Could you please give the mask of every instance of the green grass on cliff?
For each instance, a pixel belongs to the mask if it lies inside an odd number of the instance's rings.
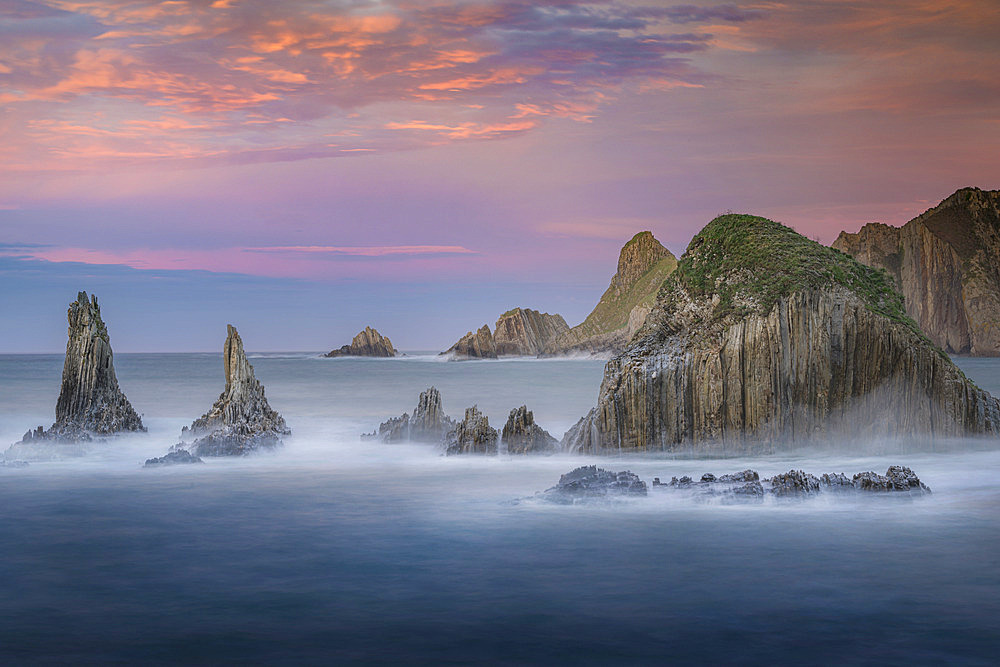
[[[590,336],[613,332],[628,325],[629,315],[637,305],[654,306],[660,288],[664,281],[677,267],[677,259],[672,255],[663,257],[650,267],[632,286],[627,292],[618,298],[610,287],[584,322],[573,329],[582,336]]]
[[[903,298],[886,272],[865,266],[846,254],[811,240],[783,225],[762,217],[740,214],[727,214],[714,219],[694,237],[672,276],[664,285],[666,290],[674,280],[695,297],[719,296],[713,315],[714,322],[732,316],[739,317],[753,313],[767,314],[778,299],[800,291],[839,285],[853,292],[873,311],[905,325],[926,340],[926,336],[906,313]]]

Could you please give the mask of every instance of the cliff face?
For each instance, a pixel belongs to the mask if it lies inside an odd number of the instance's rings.
[[[497,355],[535,356],[543,352],[548,343],[560,335],[570,330],[563,317],[557,314],[553,315],[530,309],[516,308],[505,313],[497,320],[493,336]]]
[[[466,409],[463,421],[458,423],[445,437],[446,455],[477,454],[494,455],[498,453],[497,442],[499,433],[489,425],[488,418],[479,411],[477,405]]]
[[[457,359],[486,358],[498,358],[494,339],[488,325],[484,325],[475,333],[469,332],[443,354],[452,356]]]
[[[575,352],[614,353],[621,351],[640,327],[656,301],[656,295],[663,282],[677,266],[677,259],[654,238],[651,232],[644,231],[633,237],[621,250],[616,274],[595,308],[582,323],[552,340],[544,350],[546,354],[563,354]]]
[[[1000,434],[1000,402],[972,384],[905,314],[901,298],[884,274],[811,241],[774,222],[750,216],[727,215],[713,221],[694,238],[673,276],[665,283],[655,308],[629,348],[607,364],[597,406],[566,435],[563,446],[571,451],[603,452],[693,449],[745,453],[778,449],[815,438],[929,437]]]
[[[365,327],[365,329],[357,334],[350,345],[345,345],[324,355],[326,357],[353,356],[380,357],[394,357],[397,353],[389,339],[383,336],[376,330],[370,327]]]
[[[440,391],[433,386],[419,394],[416,408],[414,409],[412,417],[407,413],[381,423],[375,433],[362,435],[363,439],[377,439],[384,443],[391,443],[412,441],[421,442],[440,443],[448,432],[455,428],[455,422],[444,413]]]
[[[550,454],[558,450],[558,441],[536,423],[532,412],[523,405],[511,411],[502,431],[502,440],[509,454],[535,454],[539,453]]]
[[[281,444],[281,436],[291,434],[283,418],[271,408],[266,398],[263,385],[255,378],[254,371],[245,354],[242,341],[236,329],[231,325],[227,325],[227,336],[224,346],[224,369],[226,381],[224,391],[208,412],[182,430],[182,440],[190,436],[196,439],[190,444],[181,444],[176,448],[189,450],[193,454],[203,456],[244,455],[261,448],[272,448]]]
[[[852,255],[865,265],[886,269],[904,296],[907,312],[935,343],[948,352],[981,356],[1000,356],[1000,191],[986,191],[970,188],[958,191],[938,205],[899,228],[876,223],[865,225],[857,234],[841,233],[832,247]]]

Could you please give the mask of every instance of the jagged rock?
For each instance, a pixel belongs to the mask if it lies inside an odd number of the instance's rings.
[[[759,481],[749,481],[732,488],[729,492],[730,493],[735,496],[752,498],[757,499],[763,498],[764,494],[764,490],[763,487]]]
[[[862,491],[887,492],[908,492],[917,494],[930,493],[930,489],[922,483],[913,471],[908,468],[899,466],[890,466],[887,470],[885,477],[873,472],[863,472],[853,475],[852,482],[855,489]]]
[[[387,444],[392,443],[405,442],[410,440],[409,434],[410,430],[410,417],[408,413],[403,413],[401,416],[388,419],[387,421],[381,423],[375,433],[363,436],[368,439],[373,439]]]
[[[723,482],[754,482],[759,481],[759,474],[753,470],[748,469],[735,473],[725,474],[720,477],[718,481]]]
[[[224,369],[226,381],[225,388],[219,398],[207,413],[182,430],[182,443],[175,446],[174,450],[185,449],[195,455],[206,456],[223,456],[246,455],[260,449],[273,448],[281,444],[281,436],[291,434],[283,418],[271,408],[266,398],[263,385],[255,378],[254,371],[245,354],[242,341],[235,327],[227,324],[227,337],[224,347]],[[189,437],[195,439],[189,445],[186,441]]]
[[[709,483],[716,482],[717,480],[714,474],[710,473],[706,473],[702,475],[700,482],[705,483]]]
[[[984,191],[977,188],[966,188],[958,191],[933,208],[898,228],[879,223],[866,224],[857,234],[842,232],[833,244],[834,248],[850,254],[863,264],[887,270],[904,297],[907,312],[934,343],[950,353],[995,356],[1000,355],[1000,191]]]
[[[370,327],[366,327],[363,331],[359,332],[353,339],[350,345],[345,345],[324,355],[326,357],[354,356],[377,357],[395,357],[397,353],[389,339],[383,336],[376,330]]]
[[[544,352],[549,355],[583,352],[602,354],[616,354],[625,348],[633,336],[642,326],[656,299],[660,286],[677,265],[677,259],[654,238],[651,232],[645,231],[635,235],[621,250],[616,274],[595,308],[581,324],[555,337],[546,345]]]
[[[497,356],[536,356],[542,353],[548,344],[558,336],[570,330],[563,317],[557,314],[542,313],[536,310],[520,308],[516,308],[502,314],[496,322],[493,337]]]
[[[557,485],[548,489],[539,496],[543,499],[558,503],[569,504],[586,500],[642,496],[648,495],[646,484],[630,471],[611,472],[592,465],[580,467],[561,476]]]
[[[775,222],[753,216],[725,215],[711,222],[692,241],[676,270],[665,282],[656,306],[627,350],[607,363],[597,406],[565,436],[563,446],[568,451],[595,453],[674,450],[752,453],[834,436],[862,441],[876,437],[931,438],[1000,433],[1000,401],[973,385],[940,349],[934,347],[904,310],[902,299],[885,273],[865,266],[846,255],[816,243]]]
[[[505,445],[509,454],[554,453],[558,447],[558,441],[534,422],[533,413],[523,405],[510,412],[508,419],[502,430],[502,441]]]
[[[464,420],[445,436],[446,455],[467,454],[481,454],[494,455],[498,453],[497,442],[499,434],[496,429],[490,427],[488,418],[478,410],[478,405],[466,409]]]
[[[376,439],[384,443],[390,443],[410,441],[417,442],[440,443],[445,435],[455,427],[455,422],[444,413],[440,392],[433,386],[419,394],[417,404],[412,417],[407,413],[395,418],[391,418],[379,425],[377,432],[362,437],[368,439]]]
[[[158,467],[172,465],[185,464],[204,463],[201,458],[193,455],[186,450],[180,450],[172,451],[161,457],[147,459],[144,464],[144,468]]]
[[[773,477],[767,481],[771,484],[771,493],[777,496],[797,496],[813,494],[820,491],[820,482],[815,476],[805,473],[800,470],[790,470],[788,473],[780,474]]]
[[[56,420],[47,431],[40,427],[26,433],[23,439],[8,450],[12,454],[33,456],[54,445],[89,442],[94,438],[126,432],[142,432],[146,430],[141,420],[119,387],[113,364],[113,354],[107,328],[102,319],[96,295],[89,298],[86,292],[80,292],[76,301],[70,304],[67,312],[68,324],[68,338],[60,392],[56,406]]]
[[[463,359],[484,358],[493,359],[498,358],[494,339],[488,325],[484,325],[474,333],[470,331],[445,352],[441,355],[449,355],[456,359]]]
[[[825,473],[820,478],[820,482],[821,486],[831,488],[836,490],[849,488],[853,489],[853,482],[842,473]]]

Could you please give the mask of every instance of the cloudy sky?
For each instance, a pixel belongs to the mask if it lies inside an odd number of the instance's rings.
[[[965,185],[1000,188],[1000,4],[993,0],[796,0],[734,4],[564,0],[472,2],[329,0],[0,0],[0,352],[60,351],[64,346],[66,305],[80,288],[99,293],[117,351],[216,350],[230,321],[238,326],[251,350],[320,350],[338,347],[365,325],[377,326],[402,349],[440,349],[516,304],[563,314],[572,326],[584,317],[609,282],[621,243],[646,228],[679,256],[696,230],[727,209],[767,215],[825,243],[872,219],[899,225]]]

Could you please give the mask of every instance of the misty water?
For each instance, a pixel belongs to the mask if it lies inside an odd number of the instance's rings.
[[[150,431],[111,441],[84,458],[0,470],[0,663],[38,662],[367,663],[722,663],[805,662],[994,664],[1000,645],[1000,451],[994,442],[951,443],[946,451],[896,451],[885,455],[857,454],[874,443],[838,442],[819,450],[741,459],[705,460],[663,457],[443,457],[434,446],[363,443],[358,436],[388,417],[411,411],[421,390],[436,385],[451,417],[476,402],[498,429],[512,408],[526,403],[541,425],[558,437],[595,403],[604,362],[592,360],[446,362],[420,355],[395,360],[321,359],[304,353],[250,356],[272,404],[294,432],[278,452],[241,459],[212,459],[201,465],[142,470],[142,460],[165,453],[184,426],[207,410],[223,387],[220,354],[116,355],[119,382]],[[755,469],[765,476],[799,467],[811,473],[884,471],[891,464],[909,465],[934,491],[920,498],[823,494],[804,501],[725,505],[651,489],[649,496],[611,504],[553,505],[529,499],[574,467],[592,462],[612,470],[630,469],[645,479]],[[0,356],[0,443],[15,442],[30,427],[52,424],[62,355]],[[981,386],[1000,396],[1000,359],[955,360]]]

